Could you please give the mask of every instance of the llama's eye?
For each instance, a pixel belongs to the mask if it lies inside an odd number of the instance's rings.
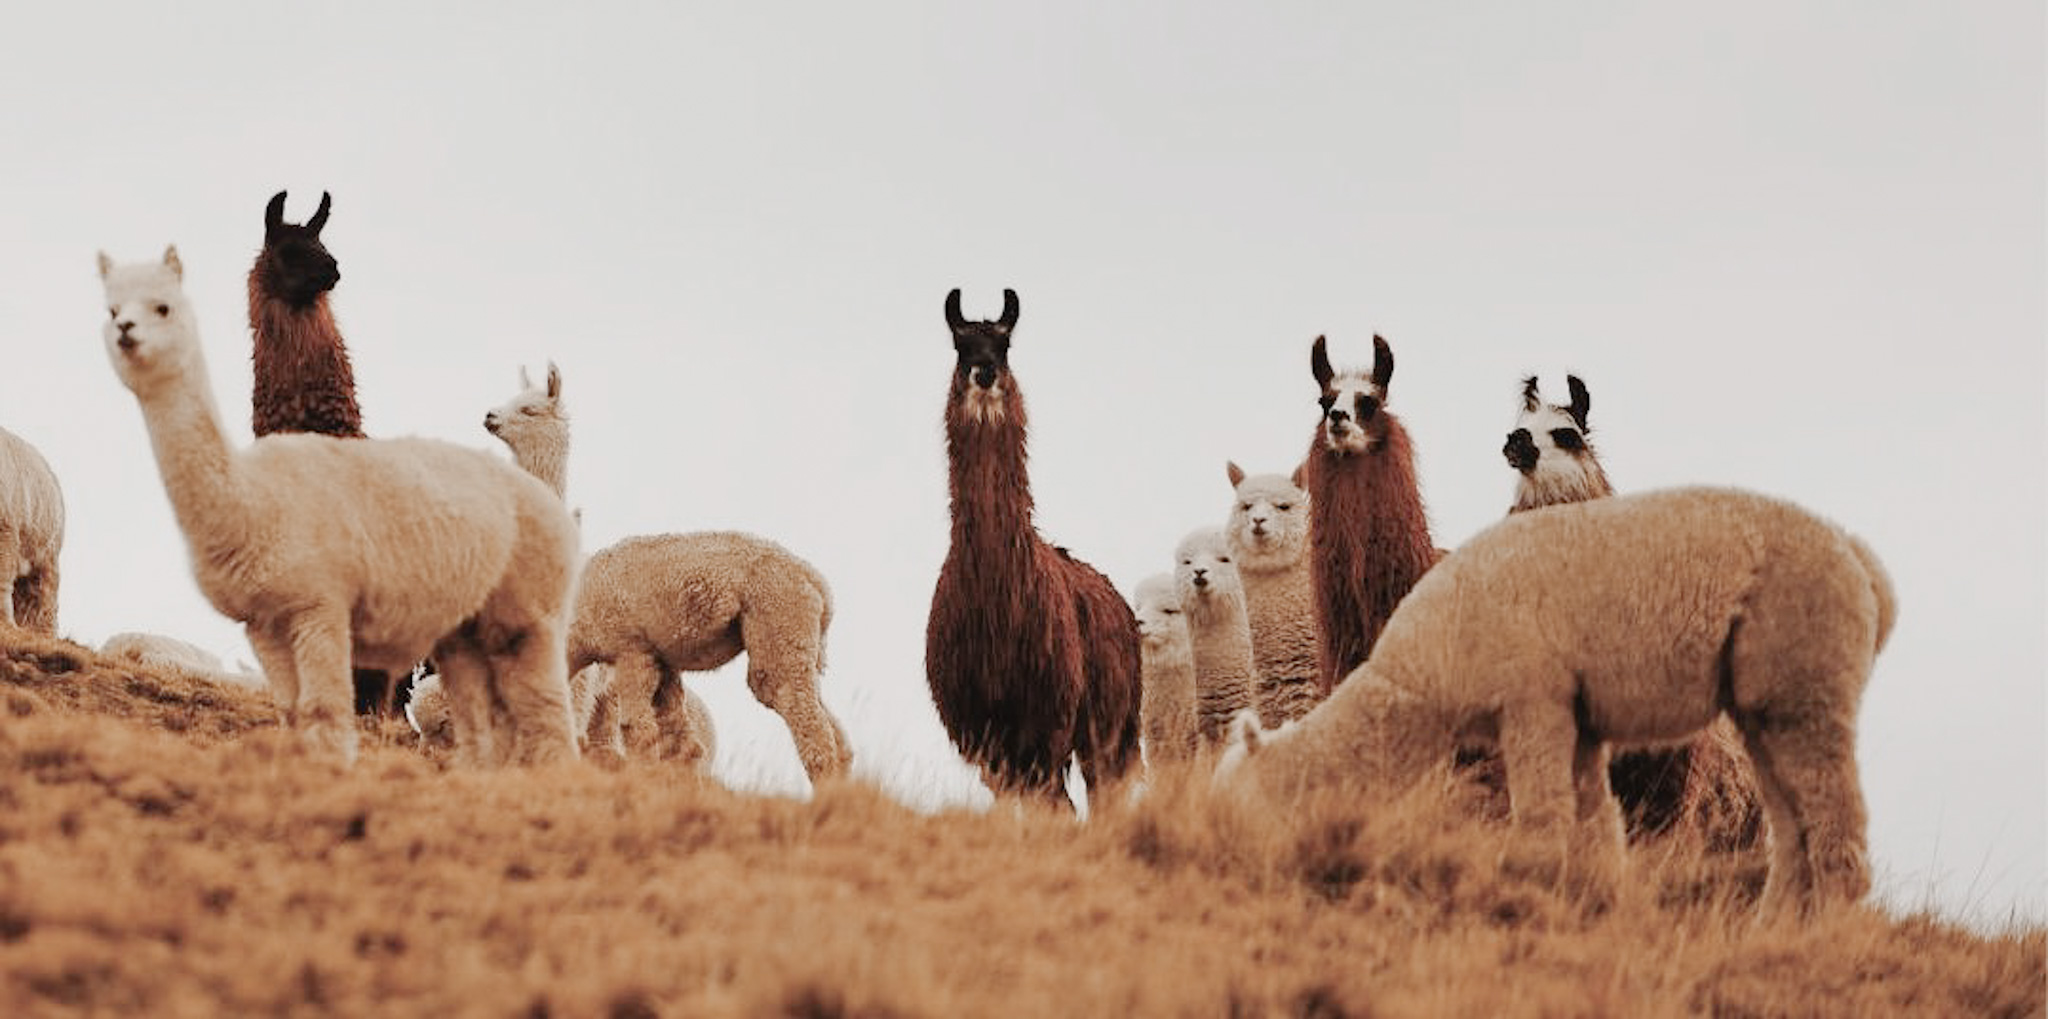
[[[1568,451],[1576,451],[1585,447],[1582,438],[1578,432],[1571,429],[1561,428],[1553,430],[1550,434],[1552,441],[1558,448]]]
[[[160,303],[156,305],[154,310],[159,317],[168,317],[171,308],[166,304]]]

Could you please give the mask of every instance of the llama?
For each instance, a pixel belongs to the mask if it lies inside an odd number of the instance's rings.
[[[1417,484],[1411,442],[1403,423],[1384,408],[1395,361],[1387,341],[1375,334],[1371,374],[1333,371],[1322,335],[1312,345],[1311,369],[1320,390],[1321,415],[1302,470],[1303,486],[1310,495],[1310,558],[1319,642],[1319,686],[1323,696],[1368,657],[1384,624],[1404,595],[1441,554],[1433,544]]]
[[[40,636],[55,637],[57,627],[58,563],[64,537],[66,513],[61,487],[45,459],[33,446],[10,431],[0,427],[0,579],[9,589],[0,595],[0,619]]]
[[[106,352],[120,380],[136,396],[175,518],[187,540],[196,584],[217,610],[241,623],[285,719],[315,752],[352,763],[358,738],[348,702],[350,661],[375,669],[404,671],[431,651],[446,681],[463,758],[473,763],[540,762],[577,756],[569,725],[563,643],[576,566],[576,529],[559,500],[539,480],[484,452],[426,438],[346,439],[310,434],[275,434],[236,451],[223,432],[175,247],[158,262],[116,266],[103,252],[98,258],[111,320],[103,327]]]
[[[1134,612],[1140,639],[1142,749],[1148,763],[1154,767],[1191,759],[1196,749],[1196,678],[1191,635],[1173,575],[1160,573],[1141,580],[1134,593]]]
[[[1522,410],[1515,429],[1508,434],[1502,453],[1518,474],[1515,499],[1509,513],[1612,495],[1614,491],[1590,442],[1590,393],[1577,375],[1566,376],[1571,402],[1564,406],[1543,402],[1535,375],[1523,379]]]
[[[945,300],[945,314],[956,355],[944,416],[949,469],[950,541],[934,592],[927,630],[926,671],[935,705],[953,744],[997,792],[1031,792],[1058,803],[1066,798],[1066,766],[1076,756],[1091,795],[1124,775],[1139,750],[1140,656],[1135,617],[1105,576],[1037,534],[1027,469],[1025,401],[1007,357],[1020,306],[1015,291],[1006,289],[1002,317],[988,322],[963,319],[957,288]]]
[[[1390,619],[1372,657],[1305,720],[1274,736],[1239,726],[1213,781],[1228,794],[1285,801],[1320,786],[1387,794],[1408,786],[1463,740],[1490,734],[1504,761],[1512,821],[1548,853],[1577,836],[1595,852],[1618,860],[1623,834],[1605,768],[1608,748],[1693,737],[1725,714],[1742,735],[1766,804],[1771,861],[1764,897],[1767,908],[1859,899],[1868,889],[1864,811],[1854,757],[1855,720],[1862,691],[1897,617],[1890,579],[1868,546],[1836,525],[1789,502],[1735,489],[1683,488],[1594,500],[1510,516],[1470,540],[1422,578]]]
[[[1243,584],[1230,555],[1227,541],[1221,528],[1205,527],[1191,532],[1177,545],[1174,577],[1177,593],[1190,633],[1195,669],[1197,727],[1203,747],[1215,748],[1224,741],[1230,721],[1252,705],[1257,680]]]
[[[1226,462],[1226,473],[1235,493],[1226,529],[1229,551],[1242,580],[1258,679],[1256,706],[1261,723],[1270,729],[1306,714],[1321,697],[1314,590],[1307,556],[1309,504],[1298,467],[1291,475],[1275,474],[1248,475],[1233,462]]]

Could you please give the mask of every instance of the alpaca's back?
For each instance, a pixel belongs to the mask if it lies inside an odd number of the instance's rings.
[[[53,563],[63,538],[65,513],[60,484],[47,462],[33,446],[10,431],[0,427],[0,530],[7,534],[16,554],[26,563]]]
[[[815,630],[816,669],[823,669],[823,640],[833,612],[829,585],[813,565],[777,543],[745,532],[713,531],[628,537],[592,555],[584,568],[570,639],[571,670],[628,645],[652,649],[675,670],[707,671],[735,658],[744,648],[738,619],[746,612],[786,619],[806,632]]]

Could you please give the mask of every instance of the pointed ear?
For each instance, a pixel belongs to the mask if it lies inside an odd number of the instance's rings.
[[[1019,312],[1019,301],[1016,293],[1013,289],[1005,288],[1004,293],[1004,307],[997,324],[1006,332],[1011,331],[1017,323]]]
[[[1226,468],[1227,476],[1233,488],[1241,484],[1246,476],[1244,471],[1233,461],[1226,461]]]
[[[1532,413],[1538,410],[1541,405],[1537,376],[1531,375],[1523,378],[1522,403],[1524,412]]]
[[[266,207],[264,224],[267,238],[276,233],[283,225],[283,213],[287,192],[281,190],[272,197]]]
[[[321,200],[313,217],[307,221],[305,225],[307,229],[317,236],[327,221],[331,205],[331,195],[323,190]]]
[[[535,388],[531,382],[530,377],[525,367],[522,363],[518,368],[519,388],[523,391],[528,391]]]
[[[961,292],[959,288],[955,288],[948,293],[945,304],[945,314],[947,323],[950,330],[957,333],[963,329],[965,324],[961,311]]]
[[[182,264],[174,245],[168,245],[163,256],[163,262],[171,271],[175,279],[182,280]]]
[[[1334,376],[1334,372],[1327,356],[1326,336],[1320,335],[1313,342],[1311,356],[1311,367],[1312,373],[1320,388],[1326,389]]]
[[[108,277],[114,265],[112,259],[102,250],[97,253],[97,258],[99,274],[103,281]]]
[[[1589,430],[1587,419],[1590,409],[1590,395],[1584,383],[1576,375],[1568,375],[1567,379],[1571,402],[1567,410],[1582,430]]]
[[[1373,338],[1374,346],[1374,363],[1372,380],[1384,395],[1391,380],[1394,369],[1394,361],[1390,346],[1381,336],[1375,334]]]
[[[552,401],[558,401],[561,393],[561,376],[555,363],[550,360],[548,366],[547,389],[547,396]]]
[[[1290,481],[1296,488],[1305,490],[1305,469],[1307,465],[1305,461],[1296,466],[1290,474]]]

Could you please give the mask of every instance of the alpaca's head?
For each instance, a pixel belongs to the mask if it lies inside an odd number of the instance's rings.
[[[558,368],[550,361],[545,386],[534,386],[522,365],[519,371],[521,391],[505,403],[486,413],[483,427],[517,453],[566,438],[570,420],[561,399],[561,378]]]
[[[1340,455],[1364,453],[1376,448],[1386,433],[1387,425],[1383,409],[1394,366],[1390,346],[1376,334],[1373,338],[1375,357],[1370,374],[1350,369],[1340,373],[1334,370],[1328,358],[1325,338],[1318,335],[1312,347],[1312,373],[1321,390],[1319,436],[1328,449]]]
[[[964,318],[961,311],[961,291],[956,288],[949,293],[945,305],[945,314],[956,354],[956,369],[953,389],[964,410],[974,419],[1001,418],[1008,390],[1013,389],[1007,358],[1011,335],[1019,315],[1019,300],[1014,290],[1004,289],[1004,309],[999,319],[971,321]]]
[[[1284,569],[1300,560],[1308,535],[1308,496],[1303,485],[1299,466],[1292,475],[1268,474],[1249,476],[1232,461],[1226,465],[1227,476],[1233,487],[1235,496],[1226,530],[1229,546],[1241,569]]]
[[[116,265],[103,251],[97,256],[110,320],[102,327],[106,351],[120,379],[139,395],[163,379],[185,372],[189,359],[198,356],[199,344],[194,317],[182,287],[182,265],[174,246],[169,246],[160,261]]]
[[[1146,648],[1156,651],[1187,640],[1186,622],[1180,606],[1175,578],[1168,574],[1156,574],[1141,580],[1134,593],[1134,611],[1141,640]]]
[[[1590,398],[1586,386],[1576,375],[1567,375],[1570,403],[1562,406],[1542,400],[1535,375],[1523,381],[1521,409],[1515,429],[1508,433],[1502,452],[1507,461],[1520,475],[1515,510],[1611,495],[1612,491],[1590,441]]]
[[[1226,600],[1242,597],[1242,580],[1233,561],[1223,528],[1205,527],[1189,533],[1176,547],[1175,583],[1181,606],[1189,615],[1200,616],[1220,610]]]
[[[332,201],[324,191],[316,212],[304,225],[289,224],[282,219],[287,192],[281,191],[270,200],[266,209],[264,246],[257,260],[255,271],[262,276],[267,293],[296,307],[307,307],[337,284],[340,278],[337,262],[324,246],[319,236],[328,218]]]

